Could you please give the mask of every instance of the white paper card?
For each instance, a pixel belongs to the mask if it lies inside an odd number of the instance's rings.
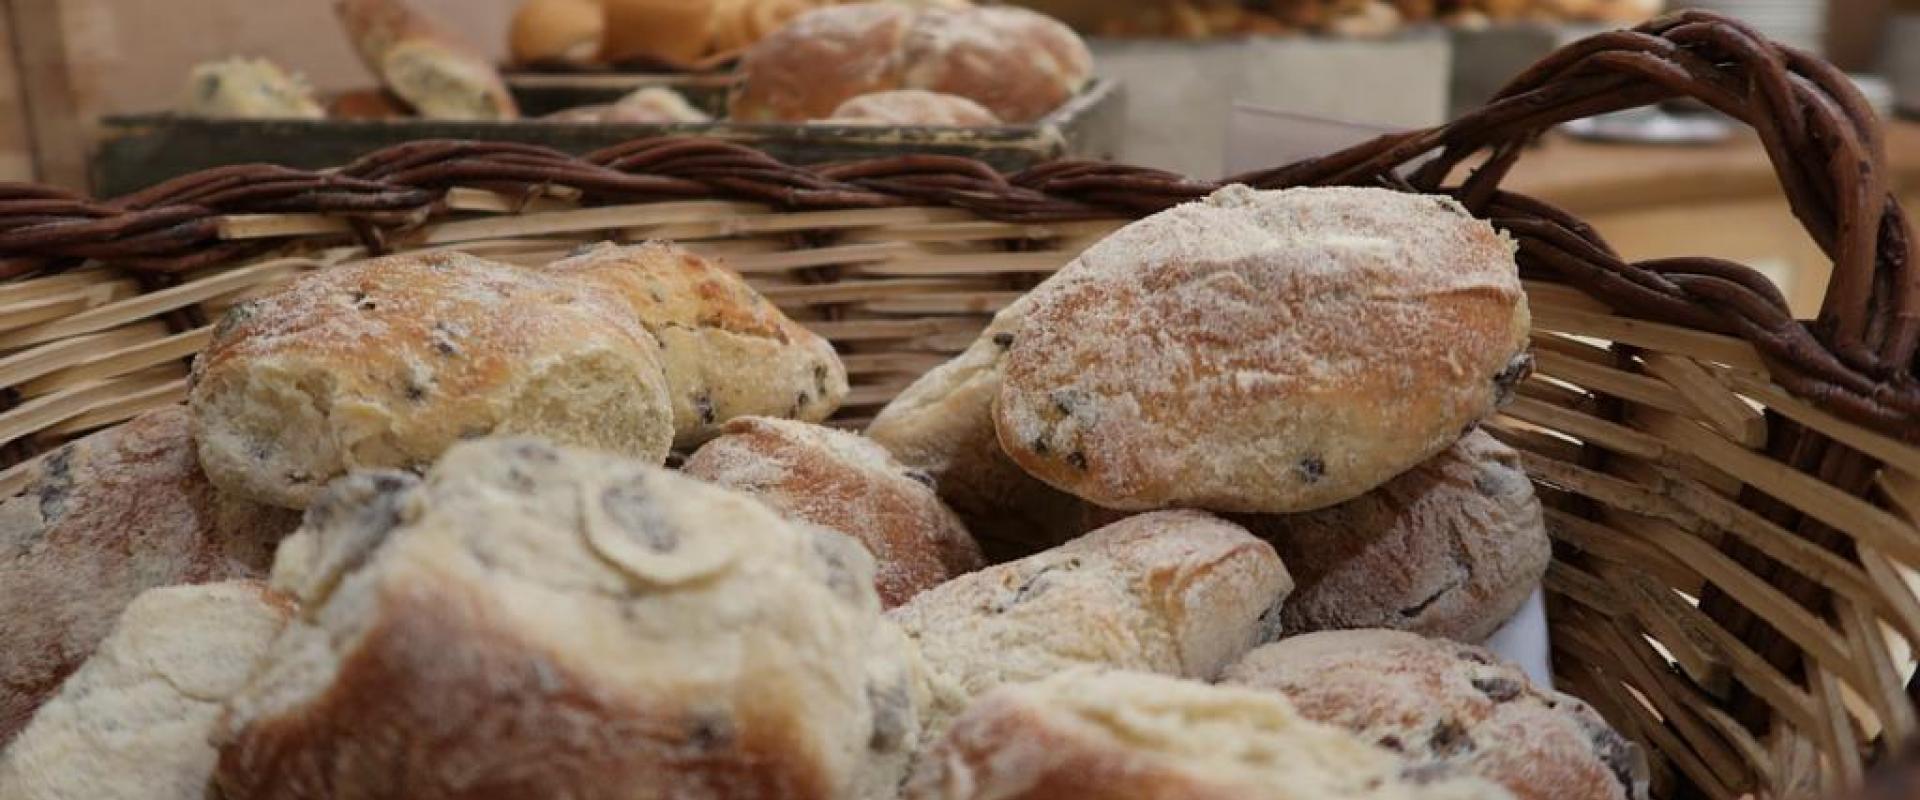
[[[1537,588],[1517,613],[1484,643],[1487,648],[1503,658],[1521,667],[1535,684],[1544,688],[1552,688],[1552,675],[1549,658],[1549,638],[1543,590]]]

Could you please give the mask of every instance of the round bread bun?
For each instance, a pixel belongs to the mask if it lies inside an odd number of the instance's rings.
[[[260,502],[302,509],[327,481],[354,468],[423,469],[455,442],[496,432],[534,434],[659,462],[667,453],[674,431],[659,346],[629,309],[578,282],[456,253],[440,252],[371,259],[308,274],[272,293],[234,307],[215,329],[211,343],[195,362],[189,396],[201,461],[216,486]]]
[[[861,542],[876,558],[875,585],[884,608],[893,607],[930,588],[983,566],[980,550],[956,515],[934,494],[932,479],[895,461],[885,449],[864,437],[807,423],[759,417],[744,417],[728,422],[722,435],[701,447],[683,464],[682,472],[756,498],[788,518],[839,531]]]
[[[826,122],[847,124],[925,126],[989,127],[1003,124],[999,118],[976,102],[960,96],[920,90],[907,89],[877,92],[851,98],[834,110]]]
[[[1358,188],[1324,188],[1261,192],[1232,185],[1206,198],[1137,221],[1090,248],[1033,292],[1021,330],[1010,345],[994,415],[1000,443],[1018,465],[1042,480],[1101,506],[1129,511],[1173,506],[1260,513],[1309,511],[1352,499],[1438,453],[1493,410],[1525,372],[1528,316],[1510,241],[1449,198]]]
[[[1349,730],[1401,754],[1417,766],[1438,765],[1468,771],[1507,787],[1519,800],[1644,800],[1647,796],[1647,764],[1639,748],[1613,730],[1592,708],[1575,698],[1531,685],[1524,672],[1478,647],[1388,629],[1310,633],[1258,648],[1226,671],[1224,682],[1278,691],[1288,697],[1304,716]]]
[[[802,14],[782,28],[760,39],[743,54],[738,70],[741,79],[730,98],[730,118],[739,122],[802,122],[828,117],[845,100],[869,93],[900,88],[900,48],[918,15],[912,8],[891,3],[858,3],[825,7]]]
[[[1432,770],[1413,770],[1395,756],[1340,729],[1304,718],[1283,698],[1272,693],[1149,674],[1079,668],[1037,682],[999,687],[972,705],[921,760],[903,793],[907,800],[1233,800],[1509,800],[1503,789],[1475,777]]]
[[[832,415],[850,390],[845,369],[830,343],[788,318],[738,276],[717,263],[675,245],[651,242],[631,248],[602,244],[545,267],[550,274],[582,280],[605,290],[600,295],[623,302],[658,341],[672,408],[676,447],[689,448],[717,435],[722,424],[739,416],[769,416],[820,422]]]
[[[750,498],[640,462],[528,440],[490,439],[457,445],[418,483],[401,478],[342,481],[345,496],[320,501],[273,578],[297,594],[304,612],[267,653],[261,673],[228,705],[215,780],[225,796],[313,798],[636,797],[842,798],[888,796],[905,776],[907,748],[917,736],[911,656],[898,630],[882,622],[869,557],[856,541],[830,530],[788,522]]]
[[[671,64],[690,64],[707,55],[712,50],[714,13],[718,0],[598,0],[604,9],[605,23],[600,60],[611,63],[638,59]]]
[[[907,66],[902,78],[903,87],[957,95],[972,99],[1009,124],[1033,122],[1057,108],[1083,88],[1092,76],[1092,56],[1084,41],[1069,27],[1043,14],[1015,6],[988,6],[958,10],[931,9],[921,15],[903,45],[902,58]]]
[[[1286,635],[1331,629],[1392,628],[1470,643],[1482,642],[1517,612],[1541,581],[1552,555],[1538,500],[1514,450],[1477,428],[1445,451],[1358,498],[1322,510],[1290,515],[1248,515],[1234,519],[1274,545],[1299,584],[1281,614]]]
[[[523,0],[513,17],[509,35],[510,54],[514,62],[521,65],[552,64],[584,65],[593,63],[598,55],[605,27],[605,12],[599,0]]]
[[[248,502],[215,490],[199,467],[185,408],[176,405],[154,410],[61,447],[33,463],[23,488],[0,503],[0,749],[94,651],[133,598],[154,587],[264,576],[278,542],[300,524],[299,514]]]

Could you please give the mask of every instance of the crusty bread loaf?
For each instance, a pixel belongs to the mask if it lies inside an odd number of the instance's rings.
[[[711,438],[728,419],[750,415],[783,417],[818,422],[835,412],[848,390],[847,375],[831,344],[788,318],[738,276],[714,262],[674,245],[653,242],[628,248],[604,244],[547,266],[550,273],[586,280],[611,291],[605,295],[624,300],[659,342],[672,404],[676,446],[689,447]]]
[[[24,489],[0,503],[0,747],[24,726],[32,714],[95,649],[130,601],[155,587],[264,575],[277,543],[300,523],[297,513],[260,506],[216,491],[199,468],[184,407],[169,406],[68,444],[40,459]]]
[[[913,8],[889,3],[859,3],[828,7],[804,13],[784,27],[761,39],[744,53],[738,70],[741,80],[730,97],[730,118],[740,122],[801,122],[828,117],[845,100],[871,92],[902,88],[900,50],[918,14]]]
[[[605,26],[605,13],[599,0],[523,0],[512,19],[509,34],[509,50],[514,62],[521,65],[554,64],[584,65],[592,63],[598,55]]]
[[[1468,770],[1507,787],[1519,800],[1643,800],[1647,795],[1647,766],[1640,749],[1614,731],[1594,710],[1578,699],[1531,685],[1524,672],[1478,647],[1391,630],[1360,630],[1309,633],[1258,648],[1227,670],[1224,681],[1285,693],[1304,716],[1351,730],[1404,755],[1417,766],[1442,765]]]
[[[979,127],[1002,125],[1001,120],[992,112],[970,99],[956,95],[913,89],[873,92],[852,98],[837,107],[825,121],[840,124]]]
[[[230,705],[219,743],[218,787],[230,797],[344,798],[577,797],[879,798],[896,792],[917,729],[911,657],[903,636],[880,618],[870,556],[850,537],[789,522],[754,500],[647,464],[508,438],[456,445],[419,484],[394,474],[343,481],[343,495],[315,503],[315,521],[290,540],[274,580],[299,594],[304,612],[268,653],[261,673]]]
[[[1263,192],[1235,186],[1134,223],[1093,246],[1032,293],[1022,330],[1010,346],[995,411],[998,436],[1009,455],[1031,474],[1099,505],[1126,510],[1178,506],[1261,513],[1307,511],[1351,499],[1441,451],[1492,410],[1524,369],[1529,316],[1513,259],[1514,244],[1451,199],[1378,189],[1321,188]]]
[[[707,55],[712,47],[716,7],[722,0],[601,0],[605,14],[605,29],[600,56],[603,61],[616,62],[638,59],[670,64],[690,64]]]
[[[980,550],[958,518],[936,497],[931,479],[898,463],[880,446],[860,436],[802,422],[746,416],[729,422],[721,436],[705,444],[684,463],[682,472],[756,498],[788,518],[839,531],[861,542],[874,555],[876,588],[884,608],[897,606],[923,591],[983,566]]]
[[[961,355],[921,376],[880,411],[865,432],[904,464],[932,476],[940,496],[961,516],[992,562],[1011,560],[1063,543],[1098,526],[1091,521],[1096,511],[1088,504],[1027,474],[1004,453],[996,437],[991,408],[1000,388],[1005,352],[1016,336],[1025,303],[1018,301],[998,314],[985,331]]]
[[[198,65],[192,70],[186,91],[180,103],[180,113],[189,116],[212,118],[277,119],[295,118],[318,119],[325,113],[314,97],[312,89],[301,77],[289,74],[267,59],[234,58]]]
[[[924,593],[888,614],[917,644],[925,665],[930,703],[923,716],[924,739],[934,737],[977,696],[999,685],[1039,679],[1074,666],[1093,665],[1210,679],[1269,632],[1264,621],[1291,589],[1291,580],[1272,548],[1234,525],[1204,513],[1183,511],[1143,514],[1093,532],[1052,550],[966,575]]]
[[[921,761],[906,789],[907,800],[1298,800],[1507,800],[1507,792],[1478,778],[1432,770],[1409,769],[1405,761],[1340,729],[1303,718],[1283,697],[1270,693],[1156,675],[1082,668],[1036,682],[997,688],[970,707]]]
[[[1445,451],[1362,496],[1327,509],[1291,515],[1249,515],[1233,519],[1273,544],[1298,584],[1281,615],[1288,635],[1328,629],[1393,628],[1470,643],[1482,642],[1514,614],[1537,587],[1550,562],[1551,548],[1538,501],[1515,451],[1477,428]]]
[[[0,798],[11,800],[204,800],[217,753],[208,741],[226,698],[240,692],[269,646],[295,612],[291,600],[252,580],[151,589],[132,601],[94,655],[61,688],[12,744],[0,752]]]
[[[510,119],[518,116],[517,107],[495,68],[475,47],[412,8],[406,0],[336,0],[337,13],[367,67],[393,92],[412,106],[423,118],[465,120]]]
[[[356,467],[423,468],[456,441],[497,432],[533,434],[658,462],[666,456],[673,430],[658,344],[623,305],[576,281],[447,251],[387,257],[330,268],[230,310],[194,366],[190,396],[201,460],[213,482],[228,491],[284,507],[304,507],[326,481]]]

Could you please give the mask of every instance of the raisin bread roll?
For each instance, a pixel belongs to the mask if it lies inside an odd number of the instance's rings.
[[[843,103],[824,121],[837,124],[982,127],[1004,124],[995,114],[972,100],[956,95],[912,89],[869,93],[852,98]]]
[[[344,480],[341,496],[323,499],[276,568],[275,583],[297,592],[304,611],[268,652],[260,675],[228,705],[215,780],[226,796],[314,798],[586,797],[877,798],[896,792],[917,731],[911,658],[904,637],[881,619],[869,555],[846,535],[786,521],[756,501],[644,463],[508,438],[456,445],[420,483],[393,474]]]
[[[391,90],[425,118],[459,120],[493,120],[517,118],[518,111],[498,72],[478,49],[412,8],[406,0],[336,0],[336,11],[366,66]]]
[[[1494,408],[1524,371],[1529,316],[1514,262],[1514,243],[1450,199],[1363,188],[1318,188],[1263,192],[1232,185],[1205,199],[1147,217],[1102,240],[1033,292],[1022,330],[1010,346],[995,411],[999,440],[1014,461],[1036,477],[1099,505],[1123,510],[1181,506],[1259,513],[1308,511],[1351,499],[1440,452]]]
[[[238,693],[295,610],[291,600],[252,580],[151,589],[130,603],[100,647],[0,756],[0,797],[15,800],[204,800],[217,753],[207,738],[221,714],[223,700]]]
[[[859,540],[875,557],[875,586],[884,608],[893,608],[928,589],[983,566],[981,552],[959,519],[936,497],[931,479],[898,463],[880,446],[858,435],[790,420],[750,417],[735,419],[726,426],[724,434],[701,447],[681,468],[684,473],[756,498],[788,518],[838,531]]]
[[[1079,668],[1032,683],[999,687],[971,706],[922,759],[906,789],[907,800],[1242,800],[1508,800],[1507,792],[1483,780],[1442,770],[1411,769],[1397,757],[1340,729],[1306,719],[1283,698],[1269,693],[1155,675]]]
[[[180,104],[181,113],[188,116],[227,119],[318,119],[326,116],[309,85],[298,76],[289,74],[267,59],[234,58],[195,66],[190,75],[187,90]]]
[[[217,491],[199,468],[184,407],[170,405],[68,444],[42,458],[24,489],[0,503],[0,746],[4,746],[106,636],[129,602],[147,590],[164,585],[201,583],[264,575],[279,541],[299,525],[298,513],[261,506]]]
[[[849,391],[846,372],[829,342],[791,320],[736,275],[716,263],[675,245],[652,242],[631,248],[604,244],[547,266],[549,273],[581,279],[608,290],[602,295],[623,300],[658,341],[672,403],[676,447],[692,447],[718,434],[720,425],[738,416],[774,416],[820,423],[832,414]]]
[[[354,468],[424,468],[456,441],[492,433],[531,434],[660,462],[672,439],[672,418],[658,344],[627,308],[578,282],[456,253],[440,252],[386,257],[326,269],[230,310],[193,368],[189,398],[202,463],[217,486],[237,494],[284,507],[303,508],[327,481]]]
[[[1482,642],[1516,613],[1544,577],[1552,553],[1538,501],[1515,451],[1477,428],[1445,451],[1360,497],[1323,510],[1293,515],[1253,515],[1234,519],[1275,546],[1298,584],[1281,615],[1286,635],[1329,629],[1392,628],[1470,643]]]
[[[1482,648],[1390,630],[1314,632],[1258,648],[1225,672],[1224,681],[1282,692],[1308,718],[1342,727],[1400,753],[1418,766],[1437,765],[1465,769],[1507,787],[1519,800],[1644,800],[1647,796],[1647,766],[1643,754],[1580,699],[1533,686],[1519,668],[1502,662]]]
[[[1143,514],[1093,532],[1052,550],[966,575],[924,593],[888,614],[917,644],[925,665],[930,703],[923,716],[924,741],[935,736],[977,696],[999,685],[1035,680],[1083,664],[1208,679],[1266,636],[1264,620],[1291,588],[1291,580],[1272,548],[1234,525],[1204,513],[1183,511]]]

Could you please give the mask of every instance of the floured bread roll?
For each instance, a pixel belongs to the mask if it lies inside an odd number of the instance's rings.
[[[301,78],[287,73],[274,63],[264,59],[235,58],[196,66],[190,75],[187,90],[180,104],[181,112],[189,116],[213,118],[282,119],[320,119],[326,114],[314,97],[312,88]]]
[[[1208,679],[1264,637],[1263,617],[1276,608],[1293,584],[1272,548],[1236,526],[1198,511],[1146,513],[1093,532],[1052,550],[966,575],[924,593],[888,614],[917,644],[925,665],[931,702],[923,717],[924,739],[935,736],[978,695],[1003,684],[1036,680],[1075,666],[1094,665]]]
[[[241,690],[272,642],[294,613],[292,601],[252,580],[152,589],[132,601],[92,658],[73,675],[12,744],[0,753],[0,797],[16,800],[198,800],[209,797],[210,781],[217,753],[207,739],[222,711],[222,702]]]
[[[1258,648],[1227,670],[1224,681],[1282,692],[1307,717],[1347,729],[1402,754],[1418,767],[1433,765],[1463,769],[1502,784],[1522,800],[1644,800],[1647,796],[1647,765],[1640,749],[1613,730],[1591,707],[1573,697],[1533,686],[1522,671],[1478,647],[1388,630],[1314,632]]]
[[[1471,643],[1484,641],[1519,609],[1542,579],[1552,555],[1538,500],[1515,451],[1477,428],[1445,451],[1356,499],[1322,510],[1291,515],[1248,515],[1234,519],[1274,545],[1298,584],[1281,615],[1287,635],[1330,629],[1393,628]]]
[[[0,503],[0,747],[4,746],[109,632],[129,602],[151,588],[265,575],[277,543],[300,524],[298,513],[259,505],[216,491],[199,467],[184,406],[167,406],[63,446],[41,459],[24,489]]]
[[[547,272],[587,280],[612,290],[610,296],[624,301],[658,340],[672,404],[676,446],[687,447],[711,438],[727,420],[741,416],[774,416],[818,422],[833,414],[848,391],[847,375],[831,344],[788,318],[738,276],[701,256],[670,244],[650,243],[631,247],[601,245],[548,266]]]
[[[1025,305],[1024,298],[999,313],[978,339],[957,357],[919,377],[880,411],[865,432],[904,464],[932,476],[939,494],[962,518],[993,561],[1005,561],[1062,543],[1092,529],[1096,512],[1090,505],[1027,474],[1003,452],[995,433],[991,406],[1000,389],[1005,353],[1015,339]]]
[[[233,701],[219,744],[218,787],[230,797],[356,798],[577,797],[880,798],[896,792],[917,730],[911,656],[898,630],[880,619],[870,556],[850,537],[788,521],[751,499],[647,464],[523,439],[458,444],[419,482],[395,473],[352,476],[330,488],[276,565],[274,581],[298,595],[304,611],[269,652],[260,675]]]
[[[555,64],[590,65],[598,55],[605,27],[605,13],[599,0],[522,0],[511,21],[509,32],[509,50],[514,63],[522,65]]]
[[[1468,775],[1416,768],[1341,729],[1304,718],[1282,697],[1269,693],[1150,674],[1077,669],[1032,683],[999,687],[971,706],[920,762],[904,793],[907,800],[1243,800],[1505,800],[1509,795],[1499,787]]]
[[[1001,120],[992,112],[972,100],[951,94],[909,89],[877,92],[856,96],[839,105],[825,121],[841,124],[980,127],[1002,125]]]
[[[201,461],[219,487],[266,503],[303,508],[328,480],[354,468],[424,468],[456,441],[492,434],[532,434],[657,462],[665,458],[673,434],[659,346],[628,308],[578,282],[456,253],[438,252],[366,260],[310,274],[267,296],[234,307],[217,327],[208,348],[195,360],[190,397]]]
[[[684,473],[754,497],[785,516],[850,535],[867,547],[876,560],[875,582],[883,607],[891,608],[928,589],[983,566],[981,552],[959,519],[937,497],[927,476],[900,465],[883,448],[864,437],[811,424],[770,418],[750,417],[730,421],[722,435],[697,450],[681,468]]]
[[[999,439],[1011,457],[1031,474],[1097,504],[1122,510],[1185,506],[1240,512],[1303,512],[1351,499],[1441,451],[1495,407],[1526,368],[1528,314],[1509,240],[1450,199],[1377,189],[1321,188],[1263,192],[1232,185],[1207,198],[1135,222],[1095,245],[1033,292],[1022,330],[1010,346],[995,412]]]

